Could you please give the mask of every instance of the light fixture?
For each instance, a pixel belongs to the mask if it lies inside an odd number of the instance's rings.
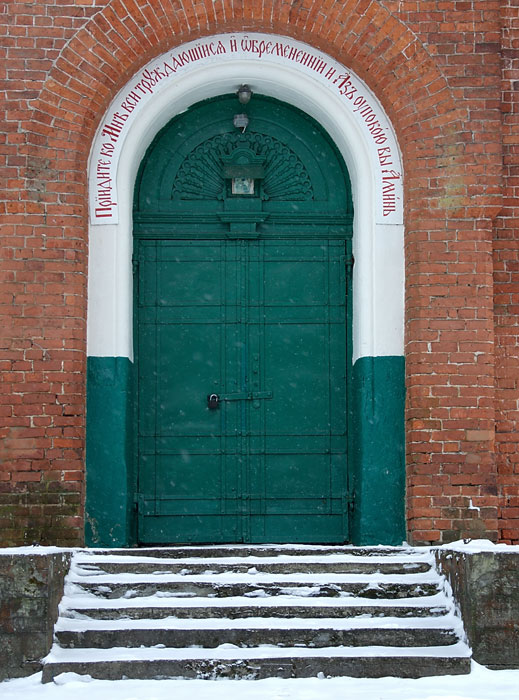
[[[250,87],[246,84],[242,84],[239,89],[237,93],[238,98],[240,103],[244,105],[248,104],[251,98],[252,94]]]

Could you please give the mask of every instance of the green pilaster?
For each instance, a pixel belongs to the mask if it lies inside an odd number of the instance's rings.
[[[87,432],[86,451],[87,473],[86,496],[86,541],[88,546],[103,546],[112,547],[129,545],[132,540],[132,509],[133,497],[131,427],[132,423],[131,402],[132,364],[128,358],[118,357],[89,357],[87,365]]]
[[[400,356],[384,357],[364,357],[356,361],[353,370],[352,403],[352,425],[350,447],[353,464],[352,478],[355,501],[352,528],[353,532],[352,541],[360,545],[377,544],[400,545],[405,538],[405,474],[404,419],[405,386],[404,379],[404,358]]]

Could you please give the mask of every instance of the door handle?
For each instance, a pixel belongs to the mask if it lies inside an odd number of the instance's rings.
[[[220,394],[220,400],[225,401],[253,400],[260,399],[273,399],[273,392],[269,391],[259,392],[258,390],[254,392],[246,392],[238,393]]]

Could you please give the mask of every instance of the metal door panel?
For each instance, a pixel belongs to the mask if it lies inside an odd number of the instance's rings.
[[[142,267],[143,296],[139,303],[140,435],[142,513],[141,536],[153,541],[203,541],[212,525],[210,541],[225,541],[230,535],[240,541],[283,540],[289,531],[293,541],[345,541],[343,512],[346,458],[346,344],[344,243],[337,241],[240,241],[200,244],[196,249],[182,241],[145,241],[143,257],[151,263]],[[213,391],[223,397],[216,410],[207,409],[207,394]]]
[[[143,543],[272,541],[343,542],[348,540],[348,503],[346,451],[348,338],[347,307],[349,250],[352,218],[351,195],[347,170],[330,138],[308,115],[275,100],[257,95],[245,109],[251,120],[246,132],[236,132],[233,121],[237,106],[235,95],[201,103],[165,126],[149,148],[137,178],[134,215],[136,393],[138,540]],[[226,166],[237,153],[259,173],[252,197],[233,197]],[[206,396],[213,393],[222,397],[218,408],[209,409]]]

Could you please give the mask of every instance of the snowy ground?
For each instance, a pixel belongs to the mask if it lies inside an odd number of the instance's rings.
[[[52,683],[41,685],[41,674],[0,683],[0,700],[93,700],[150,700],[264,700],[498,700],[519,700],[519,670],[505,671],[492,671],[474,663],[471,674],[459,676],[445,676],[416,679],[385,678],[379,679],[363,679],[345,678],[323,679],[316,678],[291,680],[273,679],[255,681],[149,680],[100,681],[72,674],[62,674]]]

